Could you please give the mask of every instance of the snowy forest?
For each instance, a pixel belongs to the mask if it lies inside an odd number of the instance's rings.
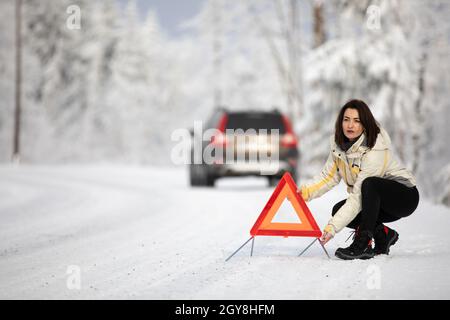
[[[390,134],[397,155],[417,176],[421,191],[432,200],[450,205],[450,149],[447,140],[450,136],[450,2],[443,0],[330,0],[250,0],[242,1],[206,0],[196,16],[180,25],[183,34],[173,38],[162,28],[156,12],[150,11],[144,19],[134,1],[129,1],[125,7],[115,0],[23,0],[21,8],[21,60],[20,163],[32,164],[109,163],[164,166],[171,165],[170,152],[174,145],[170,135],[175,129],[192,127],[194,121],[205,120],[217,105],[240,109],[270,109],[277,107],[291,118],[300,141],[301,161],[300,167],[301,180],[315,174],[324,163],[337,112],[346,101],[356,98],[366,101],[377,119]],[[1,0],[0,8],[0,161],[6,163],[12,160],[14,135],[16,70],[16,0]],[[73,26],[73,9],[79,9],[79,26]]]

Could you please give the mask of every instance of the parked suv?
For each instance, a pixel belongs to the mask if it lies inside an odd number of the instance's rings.
[[[203,127],[203,132],[209,129],[213,132],[212,136],[205,139],[191,129],[191,136],[195,142],[191,144],[191,164],[189,165],[190,181],[191,186],[214,186],[216,180],[221,177],[236,176],[266,176],[270,185],[274,186],[286,171],[290,172],[295,181],[297,176],[297,166],[299,158],[298,140],[294,133],[290,122],[287,117],[277,110],[271,111],[230,111],[222,108],[215,110]],[[213,161],[204,158],[205,151],[213,156]]]

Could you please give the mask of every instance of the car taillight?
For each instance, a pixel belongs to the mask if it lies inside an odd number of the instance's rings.
[[[219,133],[215,135],[211,138],[211,143],[217,146],[226,146],[228,142],[226,135],[223,133]]]
[[[284,147],[296,147],[297,145],[297,141],[296,137],[292,134],[286,133],[288,134],[284,134],[281,138],[281,145]]]
[[[216,134],[211,138],[211,143],[218,146],[226,146],[228,142],[225,133],[226,126],[228,121],[228,117],[225,113],[220,119],[217,126],[217,130],[220,132]]]
[[[223,114],[218,123],[217,128],[217,129],[223,133],[225,133],[226,126],[228,122],[228,118],[227,114]]]
[[[298,140],[297,139],[294,132],[293,131],[291,124],[289,120],[286,116],[282,116],[283,121],[286,131],[286,133],[282,136],[280,141],[282,146],[285,147],[290,148],[297,147]]]

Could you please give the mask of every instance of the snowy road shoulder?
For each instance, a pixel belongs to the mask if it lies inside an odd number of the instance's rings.
[[[447,272],[450,256],[449,241],[444,236],[450,228],[450,209],[422,200],[416,212],[410,217],[391,224],[401,235],[390,256],[380,256],[367,261],[340,261],[332,255],[337,247],[346,245],[347,230],[343,231],[326,247],[333,259],[329,260],[316,242],[300,259],[297,254],[311,242],[311,238],[256,237],[253,257],[249,257],[250,246],[246,247],[229,261],[224,260],[249,237],[249,231],[272,192],[263,179],[223,179],[216,188],[188,188],[185,168],[94,167],[72,166],[63,167],[1,166],[0,175],[0,298],[77,299],[142,298],[147,299],[448,299],[450,295],[450,277]],[[346,196],[341,187],[308,204],[320,227],[327,222],[332,205]]]

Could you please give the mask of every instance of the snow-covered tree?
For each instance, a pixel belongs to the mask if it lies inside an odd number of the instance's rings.
[[[0,157],[0,161],[8,161],[11,159],[12,149],[12,145],[14,98],[15,51],[14,48],[15,44],[14,15],[15,9],[13,1],[1,1],[0,4],[0,98]]]
[[[419,176],[425,172],[428,151],[433,139],[433,124],[431,115],[439,115],[446,100],[443,95],[439,102],[433,100],[441,94],[432,79],[447,78],[445,70],[432,67],[435,61],[439,61],[442,51],[448,51],[448,41],[441,37],[448,37],[448,4],[442,1],[427,2],[417,1],[333,1],[334,26],[338,26],[332,38],[314,51],[307,57],[306,70],[306,99],[305,104],[310,112],[310,131],[314,137],[309,145],[313,145],[331,133],[333,117],[329,116],[330,112],[335,115],[340,106],[351,98],[360,98],[368,102],[377,118],[389,131],[401,159]],[[318,150],[311,158],[309,163],[318,158],[323,158]],[[427,168],[423,178],[430,174]],[[331,130],[321,130],[322,125]]]
[[[26,72],[29,88],[30,99],[26,101],[24,117],[24,130],[29,134],[24,137],[26,145],[40,147],[23,149],[26,158],[52,160],[67,158],[79,159],[79,152],[84,142],[82,134],[85,128],[85,116],[92,93],[89,89],[89,73],[92,57],[87,44],[90,40],[89,34],[93,27],[89,18],[90,8],[87,1],[60,1],[56,3],[52,1],[27,1],[24,9],[26,25],[26,47],[24,52],[29,67]],[[82,15],[81,28],[70,28],[68,22],[68,9],[72,5],[80,9]]]
[[[112,80],[107,99],[107,108],[114,117],[114,137],[112,143],[116,144],[116,150],[122,158],[135,163],[156,161],[158,157],[158,146],[164,143],[169,143],[164,138],[170,139],[170,135],[160,122],[163,114],[168,113],[168,93],[170,84],[167,80],[170,75],[170,64],[164,57],[165,53],[160,50],[163,40],[155,14],[151,11],[142,25],[140,22],[135,2],[131,1],[127,7],[118,32],[118,40],[114,56],[111,62]]]

